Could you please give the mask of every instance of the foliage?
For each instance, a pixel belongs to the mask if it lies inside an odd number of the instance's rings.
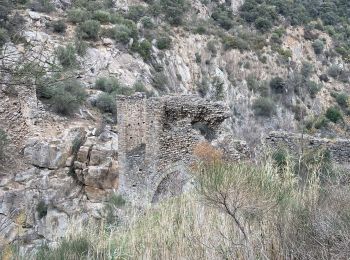
[[[165,91],[168,84],[168,79],[166,75],[162,72],[156,72],[153,74],[152,83],[153,87],[160,91]]]
[[[350,98],[349,100],[349,95],[348,95],[345,93],[340,93],[336,95],[336,100],[339,106],[343,108],[347,108],[349,106]]]
[[[77,29],[77,34],[82,38],[88,40],[96,40],[99,38],[100,28],[100,22],[95,20],[87,20],[80,24]]]
[[[311,98],[315,98],[317,94],[321,89],[321,86],[315,82],[310,80],[307,80],[306,83],[307,88],[309,92]]]
[[[254,101],[253,106],[254,113],[256,116],[271,117],[275,112],[276,108],[274,103],[270,98],[264,97],[259,97]]]
[[[188,9],[188,2],[185,0],[160,0],[160,7],[165,16],[165,19],[172,25],[177,26],[182,24],[184,16]]]
[[[219,5],[213,12],[212,14],[212,18],[223,28],[227,30],[231,29],[233,25],[233,14],[231,10],[227,6],[223,5]]]
[[[135,43],[133,46],[133,50],[139,53],[144,60],[147,61],[151,58],[152,48],[152,44],[147,40],[145,39],[140,42]]]
[[[121,86],[121,85],[117,78],[113,77],[101,77],[97,79],[95,83],[95,88],[103,91],[109,93],[116,92]]]
[[[97,10],[93,15],[93,19],[97,20],[101,23],[104,24],[109,23],[111,18],[109,12],[102,10]]]
[[[62,20],[56,20],[58,21],[53,21],[51,24],[52,27],[54,32],[59,33],[64,33],[66,30],[66,25],[64,21]]]
[[[342,70],[340,66],[336,64],[332,64],[328,69],[328,75],[334,78],[336,78],[340,75]]]
[[[312,46],[314,50],[315,54],[318,54],[316,55],[322,54],[322,53],[324,49],[324,43],[320,40],[318,39],[314,41],[312,45]]]
[[[75,48],[73,44],[68,44],[67,46],[63,47],[61,46],[56,49],[56,55],[61,65],[65,68],[72,68],[76,66],[77,66],[76,52]]]
[[[136,38],[137,35],[136,26],[132,21],[132,23],[126,24],[119,24],[112,28],[108,29],[105,33],[105,34],[118,42],[125,44],[129,43],[130,39],[132,38]]]
[[[2,129],[0,127],[0,160],[4,158],[4,154],[6,146],[8,145],[8,138],[6,132]]]
[[[38,204],[36,208],[36,209],[38,213],[38,215],[40,219],[46,216],[47,214],[47,210],[48,208],[45,202],[46,201],[41,200]]]
[[[285,80],[280,77],[275,77],[271,79],[270,84],[271,89],[276,93],[284,93],[286,90],[286,85]]]
[[[46,84],[50,84],[49,80],[44,80],[37,88],[37,94],[39,98],[46,99],[52,107],[56,112],[65,115],[70,115],[77,110],[84,101],[86,97],[86,93],[79,81],[73,80],[69,80],[59,81],[53,80],[52,86]]]
[[[116,112],[116,102],[115,100],[116,98],[114,94],[104,93],[102,93],[98,95],[98,96],[95,103],[95,106],[103,112],[115,114]]]
[[[82,57],[86,55],[88,47],[88,43],[80,39],[76,38],[75,40],[74,47],[78,55]]]
[[[138,22],[141,18],[142,17],[144,17],[147,13],[147,8],[141,5],[134,5],[130,6],[127,14],[126,15],[127,18],[134,21],[134,22]]]
[[[157,48],[161,50],[168,49],[172,48],[171,47],[172,39],[168,36],[162,36],[158,38],[157,39]]]
[[[30,2],[29,6],[32,11],[40,12],[49,13],[55,10],[55,8],[53,4],[50,0],[35,0],[31,2]]]
[[[334,123],[336,123],[342,120],[343,119],[342,114],[338,107],[332,106],[334,107],[331,107],[326,110],[326,114],[325,115],[328,119]]]
[[[87,11],[83,9],[79,8],[73,8],[67,11],[68,22],[69,21],[75,24],[84,22],[85,21],[89,18],[89,15]]]

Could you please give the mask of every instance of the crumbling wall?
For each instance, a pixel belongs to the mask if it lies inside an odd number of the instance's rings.
[[[319,138],[308,135],[297,134],[285,132],[280,132],[274,131],[269,134],[266,138],[266,143],[273,147],[286,146],[292,151],[298,152],[302,146],[304,149],[319,148],[323,148],[328,150],[331,154],[332,159],[336,162],[343,164],[350,164],[350,140],[346,139],[331,139]]]
[[[146,202],[155,201],[165,196],[158,193],[171,194],[180,193],[187,176],[188,168],[193,160],[192,152],[197,143],[206,139],[214,140],[221,123],[228,117],[227,108],[219,103],[212,103],[198,97],[190,95],[182,96],[172,96],[156,97],[147,99],[144,94],[138,93],[131,97],[121,96],[117,97],[119,147],[120,192],[134,201]]]

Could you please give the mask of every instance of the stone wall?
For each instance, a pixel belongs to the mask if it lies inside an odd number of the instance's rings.
[[[184,184],[189,177],[187,173],[193,159],[192,153],[195,146],[198,142],[205,140],[211,141],[215,139],[221,123],[228,117],[227,108],[219,103],[212,103],[198,97],[190,95],[182,96],[167,96],[147,99],[144,94],[138,93],[131,97],[117,96],[118,125],[119,143],[118,151],[119,157],[120,187],[121,193],[133,201],[143,203],[157,200],[167,195],[174,195],[182,192]]]
[[[278,132],[274,131],[269,134],[266,138],[266,143],[273,147],[283,146],[287,147],[292,151],[298,152],[302,147],[307,149],[316,148],[323,148],[328,150],[331,154],[332,159],[336,162],[342,164],[350,164],[350,140],[346,139],[328,139],[315,137],[308,135],[304,135],[285,132]]]

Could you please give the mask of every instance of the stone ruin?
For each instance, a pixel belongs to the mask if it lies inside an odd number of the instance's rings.
[[[300,150],[302,146],[307,149],[314,149],[318,148],[327,149],[330,153],[332,160],[337,163],[347,166],[350,165],[350,139],[340,139],[338,138],[334,139],[330,139],[320,138],[312,136],[305,134],[304,135],[280,131],[274,131],[269,134],[266,138],[266,142],[269,146],[274,148],[281,147],[286,147],[291,151],[296,153]]]
[[[133,201],[148,202],[156,202],[163,198],[181,193],[189,178],[188,172],[193,160],[193,148],[201,141],[213,141],[220,132],[220,125],[229,116],[227,107],[220,103],[213,103],[192,95],[155,97],[147,99],[141,92],[129,97],[123,96],[117,96],[118,126],[118,152],[120,192]]]

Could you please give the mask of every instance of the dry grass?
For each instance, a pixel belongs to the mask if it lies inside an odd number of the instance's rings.
[[[130,208],[126,209],[128,217],[126,223],[113,225],[107,230],[105,223],[86,225],[73,225],[67,236],[56,249],[44,249],[37,255],[37,259],[350,259],[350,191],[348,173],[335,170],[334,175],[321,176],[320,165],[310,164],[306,177],[301,186],[300,177],[295,172],[296,167],[291,161],[287,161],[282,168],[271,162],[258,166],[250,164],[226,164],[213,159],[213,163],[200,165],[196,174],[197,186],[193,191],[141,211]]]

